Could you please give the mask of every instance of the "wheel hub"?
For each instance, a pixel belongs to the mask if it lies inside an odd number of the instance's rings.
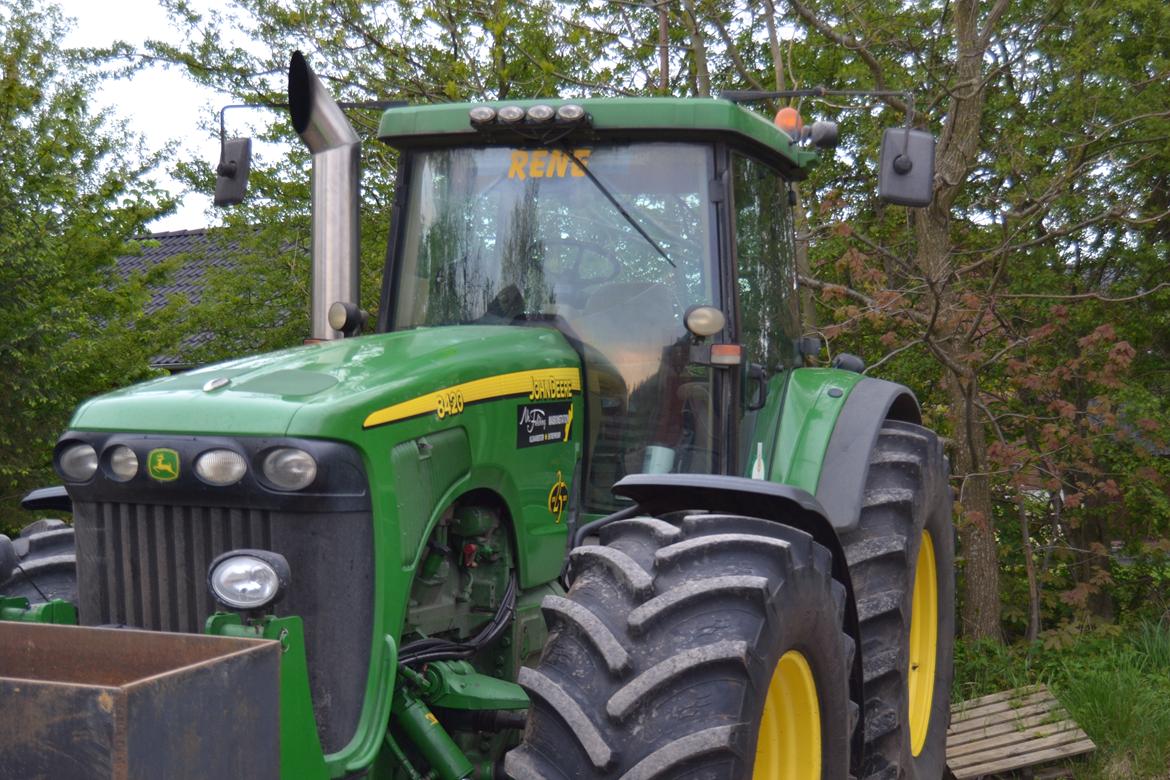
[[[811,669],[803,654],[796,650],[788,650],[780,659],[771,678],[759,730],[753,780],[818,780],[821,776],[821,735],[820,712],[815,682]]]
[[[924,530],[919,549],[913,593],[911,624],[910,628],[908,685],[909,691],[909,721],[912,754],[916,757],[922,752],[927,736],[932,707],[937,655],[938,629],[938,598],[936,565],[933,545],[930,533]]]

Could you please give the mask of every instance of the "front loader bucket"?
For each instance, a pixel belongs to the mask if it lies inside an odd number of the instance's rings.
[[[16,778],[112,778],[117,780],[169,778],[279,778],[279,643],[270,641],[132,630],[0,622],[0,775]]]

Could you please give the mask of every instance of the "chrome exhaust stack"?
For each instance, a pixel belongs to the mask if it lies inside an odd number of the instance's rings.
[[[310,67],[299,50],[292,55],[289,67],[288,94],[292,125],[314,157],[311,183],[312,229],[311,338],[325,340],[340,339],[344,335],[330,325],[328,313],[332,303],[341,302],[359,306],[359,265],[360,139],[336,103]]]

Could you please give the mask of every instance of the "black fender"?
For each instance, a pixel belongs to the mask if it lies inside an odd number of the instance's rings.
[[[816,542],[830,550],[833,560],[833,577],[845,585],[847,596],[844,629],[857,643],[850,678],[851,694],[855,702],[864,702],[861,643],[857,607],[845,554],[834,527],[818,499],[802,489],[779,483],[731,476],[696,474],[633,474],[625,477],[612,487],[614,494],[634,500],[635,506],[620,511],[622,517],[643,513],[657,515],[676,511],[701,510],[740,514],[779,521],[810,534]],[[853,735],[852,755],[856,775],[863,749],[864,711],[862,706]],[[602,520],[618,519],[613,516]]]
[[[842,408],[826,449],[818,484],[816,497],[833,527],[841,534],[855,529],[859,521],[870,455],[884,422],[889,419],[921,425],[921,413],[915,395],[905,386],[879,379],[864,378],[854,387]]]
[[[64,486],[59,485],[32,490],[21,500],[22,509],[33,511],[42,510],[49,510],[67,512],[72,512],[72,502]]]

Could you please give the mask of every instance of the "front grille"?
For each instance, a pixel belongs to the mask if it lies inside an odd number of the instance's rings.
[[[210,562],[223,551],[244,548],[272,549],[272,512],[217,508],[96,503],[94,515],[78,523],[80,609],[86,624],[114,624],[177,632],[200,633],[207,616],[216,610],[208,592],[206,577]]]
[[[104,502],[75,502],[74,510],[78,565],[79,613],[83,625],[120,624],[144,629],[199,633],[215,606],[206,589],[208,564],[220,553],[239,548],[258,548],[276,551],[288,558],[292,577],[285,599],[275,608],[278,615],[298,615],[304,620],[308,666],[318,729],[326,752],[334,752],[345,745],[355,732],[365,688],[371,642],[373,588],[372,523],[369,511],[319,512]]]

